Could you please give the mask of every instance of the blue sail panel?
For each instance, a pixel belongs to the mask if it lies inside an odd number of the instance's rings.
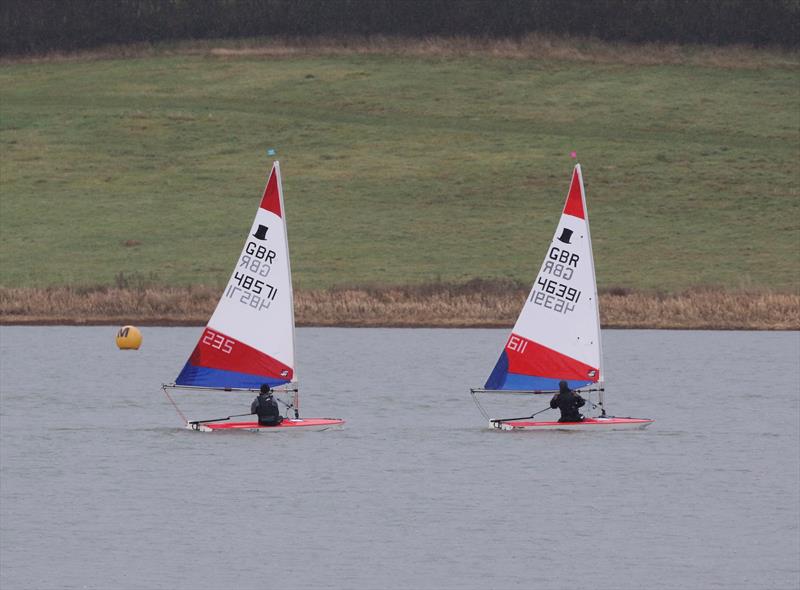
[[[223,388],[245,388],[258,389],[263,383],[272,387],[288,383],[289,379],[277,379],[273,377],[244,373],[233,371],[197,366],[187,362],[176,380],[177,385]]]
[[[504,349],[483,388],[489,390],[526,391],[555,391],[559,389],[559,382],[563,379],[542,376],[516,373],[509,371],[508,355]],[[565,379],[571,389],[583,387],[595,381],[589,380]]]

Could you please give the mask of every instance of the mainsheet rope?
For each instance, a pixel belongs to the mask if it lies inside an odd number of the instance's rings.
[[[168,392],[166,387],[162,387],[162,390],[179,415],[182,419],[184,424],[188,424],[189,421],[174,401]]]

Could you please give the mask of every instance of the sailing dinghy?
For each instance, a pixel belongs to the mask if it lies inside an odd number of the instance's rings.
[[[275,160],[254,220],[233,272],[216,307],[194,350],[174,383],[162,385],[163,391],[189,429],[206,432],[239,430],[273,432],[325,430],[341,426],[345,421],[331,418],[299,418],[299,390],[295,368],[295,331],[293,297],[284,205],[279,163]],[[176,388],[207,392],[258,392],[262,384],[270,385],[277,400],[294,416],[285,418],[278,426],[261,426],[249,413],[205,420],[188,420],[168,392]],[[251,416],[247,421],[234,421],[230,419]],[[251,404],[248,398],[243,404]]]
[[[496,364],[483,387],[471,389],[473,400],[485,418],[496,428],[503,430],[607,430],[642,428],[652,423],[651,419],[608,416],[605,409],[599,306],[585,194],[580,164],[574,168],[566,201],[559,223],[536,280]],[[562,379],[588,401],[582,409],[587,415],[582,422],[567,422],[532,420],[536,414],[519,418],[489,418],[477,395],[486,393],[531,396],[544,394],[550,396],[557,394]],[[597,404],[593,401],[591,393],[597,393]]]

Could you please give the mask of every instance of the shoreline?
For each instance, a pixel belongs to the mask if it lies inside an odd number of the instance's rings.
[[[52,50],[41,53],[0,55],[0,65],[78,62],[173,57],[197,57],[209,59],[287,59],[353,56],[396,56],[420,59],[483,58],[537,60],[653,66],[658,65],[685,65],[733,69],[753,69],[763,67],[797,68],[798,64],[798,50],[776,46],[757,47],[747,44],[726,45],[650,42],[606,41],[590,37],[541,33],[530,33],[521,37],[475,38],[466,36],[447,36],[435,35],[407,37],[394,35],[350,36],[321,36],[306,38],[282,36],[204,39],[111,44],[90,48],[70,50]]]
[[[295,292],[295,318],[297,327],[491,328],[511,328],[527,295],[527,288],[514,283],[475,280],[462,284],[435,283],[415,286],[334,288],[322,290],[299,290]],[[185,287],[109,288],[52,287],[43,289],[0,287],[0,325],[73,325],[204,326],[217,304],[220,288],[189,285]],[[770,331],[800,330],[800,294],[700,289],[671,294],[647,293],[621,289],[600,292],[601,325],[607,329],[765,330]]]

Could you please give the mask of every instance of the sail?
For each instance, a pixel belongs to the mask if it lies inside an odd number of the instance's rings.
[[[601,380],[601,345],[598,301],[585,195],[580,165],[575,165],[565,205],[554,236],[529,295],[496,365],[485,384],[485,390],[556,391],[560,380],[566,380],[571,388],[579,388]]]
[[[176,384],[220,388],[255,388],[265,383],[271,386],[280,385],[295,380],[294,367],[294,330],[293,299],[287,235],[279,163],[275,162],[272,169],[257,212],[233,272],[209,321],[187,363],[176,380]]]

